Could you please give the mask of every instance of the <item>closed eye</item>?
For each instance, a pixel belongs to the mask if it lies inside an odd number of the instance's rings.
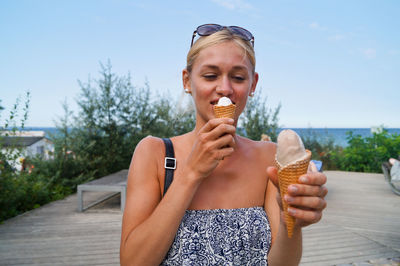
[[[241,76],[233,76],[233,79],[238,82],[243,82],[245,79],[245,77]]]
[[[202,76],[207,80],[214,80],[218,77],[217,76],[216,74],[206,74]]]

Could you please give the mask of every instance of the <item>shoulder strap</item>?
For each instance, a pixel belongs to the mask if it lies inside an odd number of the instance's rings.
[[[166,193],[173,180],[174,171],[176,168],[176,160],[175,158],[173,145],[170,139],[168,138],[163,138],[164,144],[165,144],[166,154],[164,162],[165,174],[164,187],[164,191],[163,196]]]

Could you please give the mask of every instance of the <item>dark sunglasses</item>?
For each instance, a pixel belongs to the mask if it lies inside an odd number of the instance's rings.
[[[251,32],[241,27],[237,26],[223,26],[216,24],[205,24],[197,27],[197,28],[193,33],[191,44],[191,48],[193,45],[194,39],[197,33],[200,36],[208,36],[224,29],[228,29],[229,31],[247,41],[251,41],[253,48],[254,46],[254,37]]]

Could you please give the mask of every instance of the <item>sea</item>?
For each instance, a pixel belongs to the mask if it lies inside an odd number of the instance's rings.
[[[379,132],[382,128],[290,128],[300,135],[302,137],[313,136],[317,136],[318,140],[324,142],[333,139],[335,144],[336,145],[344,147],[348,146],[348,141],[347,139],[351,131],[353,135],[359,135],[364,138],[367,137],[372,137],[374,132]],[[395,134],[400,135],[400,128],[385,128],[389,134]]]
[[[359,135],[364,138],[372,136],[374,131],[379,131],[381,128],[290,128],[300,135],[302,137],[317,137],[318,140],[322,142],[327,141],[333,138],[335,145],[344,147],[348,146],[347,138],[350,131],[355,135]],[[27,127],[23,130],[34,131],[45,131],[47,136],[47,137],[51,138],[52,135],[57,134],[57,128],[53,127]],[[389,134],[395,134],[400,135],[400,128],[385,128]],[[280,131],[288,128],[282,128],[277,131],[281,132]]]

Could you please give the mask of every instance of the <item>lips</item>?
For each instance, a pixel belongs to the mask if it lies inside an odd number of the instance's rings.
[[[210,104],[215,105],[218,103],[219,99],[219,98],[215,99],[210,102]],[[235,102],[231,99],[232,104],[235,104]]]

